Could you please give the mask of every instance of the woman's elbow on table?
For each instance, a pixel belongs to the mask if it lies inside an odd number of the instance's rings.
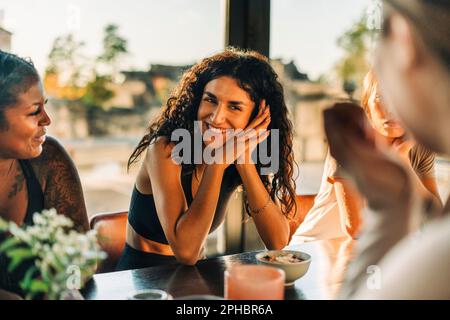
[[[273,241],[272,241],[266,245],[267,249],[270,250],[281,250],[285,248],[288,244],[289,239],[287,236],[286,238],[280,239]]]
[[[176,259],[182,264],[192,266],[196,264],[199,259],[199,250],[196,249],[191,247],[186,247],[186,246],[181,248],[176,246],[172,246],[172,249]]]
[[[183,252],[181,253],[175,253],[175,258],[176,256],[177,261],[184,265],[193,266],[196,264],[199,259],[198,255],[196,255],[192,253],[187,252]]]

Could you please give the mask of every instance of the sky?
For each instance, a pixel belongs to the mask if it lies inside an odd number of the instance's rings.
[[[173,64],[181,65],[193,63],[206,56],[223,49],[224,37],[224,0],[0,0],[0,10],[4,10],[3,27],[13,32],[12,51],[17,54],[31,58],[40,72],[44,72],[47,61],[47,56],[56,37],[70,33],[74,34],[77,40],[86,42],[85,55],[94,57],[101,52],[103,29],[109,22],[119,26],[119,34],[128,40],[129,55],[123,60],[123,69],[147,70],[150,63]],[[336,39],[355,22],[372,2],[371,0],[271,0],[271,58],[281,58],[286,61],[294,60],[301,71],[309,74],[312,79],[329,72],[342,53],[336,45]]]

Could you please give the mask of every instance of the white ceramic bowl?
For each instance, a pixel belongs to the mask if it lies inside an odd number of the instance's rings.
[[[279,268],[284,270],[286,276],[285,281],[285,285],[288,286],[293,285],[295,281],[301,278],[308,271],[311,261],[311,256],[303,252],[290,250],[271,250],[256,254],[257,261],[261,264]],[[268,261],[263,257],[269,256],[273,257],[277,257],[281,255],[289,254],[289,253],[294,255],[301,259],[301,262],[288,262],[290,263],[275,261]]]
[[[170,294],[165,291],[157,289],[146,289],[142,290],[136,291],[129,295],[128,300],[173,300],[173,298]]]

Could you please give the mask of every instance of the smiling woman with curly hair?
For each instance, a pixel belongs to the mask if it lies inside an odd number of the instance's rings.
[[[135,163],[141,154],[145,155],[136,179],[129,212],[127,228],[127,242],[117,269],[129,269],[177,262],[192,265],[204,256],[203,249],[207,236],[223,222],[228,200],[235,189],[241,184],[246,194],[246,208],[267,248],[280,250],[287,244],[289,236],[288,218],[295,212],[295,185],[293,180],[294,162],[292,148],[292,125],[288,117],[288,110],[284,100],[283,89],[276,74],[265,57],[256,52],[229,49],[204,59],[185,72],[180,82],[168,100],[158,119],[153,122],[129,159],[129,165]],[[197,161],[185,161],[177,164],[172,155],[176,144],[170,139],[175,130],[182,129],[195,137],[196,127],[203,137],[200,150],[202,155],[208,148],[216,154],[226,154],[229,161],[225,140],[237,142],[233,149],[231,161],[219,162]],[[246,159],[264,142],[272,152],[271,160],[279,163],[277,170],[268,175],[261,171],[267,167],[258,158],[254,163]],[[191,153],[193,160],[198,149]]]

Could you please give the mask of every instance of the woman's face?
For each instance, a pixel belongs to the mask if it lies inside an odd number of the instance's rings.
[[[383,100],[378,90],[374,89],[368,99],[368,105],[370,114],[368,116],[373,128],[383,136],[394,139],[403,136],[405,133],[404,129],[401,126],[394,118],[391,112],[386,108]]]
[[[46,128],[51,122],[44,108],[45,100],[41,83],[39,82],[32,86],[27,92],[20,94],[16,105],[8,107],[4,112],[5,119],[7,126],[6,130],[0,131],[0,157],[7,159],[27,159],[34,158],[40,155],[42,151],[42,145],[45,140]]]
[[[197,116],[197,120],[202,122],[202,133],[209,129],[213,133],[221,133],[225,135],[225,130],[230,129],[245,129],[249,122],[253,111],[255,107],[255,103],[251,99],[249,94],[239,86],[236,80],[227,76],[223,76],[210,81],[205,87],[199,107]]]
[[[375,71],[381,91],[389,106],[393,106],[397,118],[412,134],[416,141],[435,151],[444,152],[443,141],[449,140],[444,128],[448,128],[446,112],[441,111],[447,107],[431,102],[436,92],[435,88],[438,84],[430,71],[431,60],[417,44],[411,26],[402,16],[395,13],[390,16],[390,24],[389,33],[380,39],[376,55]]]

